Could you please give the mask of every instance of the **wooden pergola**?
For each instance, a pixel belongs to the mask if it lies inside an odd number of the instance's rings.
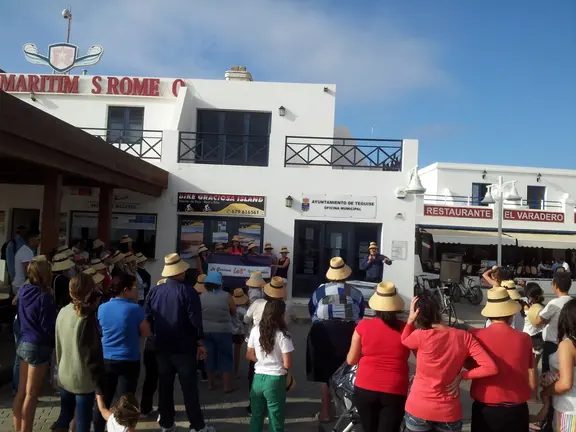
[[[78,128],[59,119],[15,97],[0,91],[0,183],[44,185],[44,195],[42,213],[42,252],[50,251],[57,244],[62,195],[62,186],[83,186],[100,188],[99,217],[99,238],[109,244],[110,237],[114,187],[126,189],[152,196],[159,197],[168,185],[168,172],[124,152]]]

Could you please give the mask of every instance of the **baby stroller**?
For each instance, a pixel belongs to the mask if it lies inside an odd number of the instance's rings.
[[[355,426],[360,424],[359,416],[353,400],[355,376],[356,378],[357,365],[351,366],[345,363],[334,373],[330,380],[329,386],[332,395],[332,399],[339,417],[331,432],[350,432],[354,430]]]

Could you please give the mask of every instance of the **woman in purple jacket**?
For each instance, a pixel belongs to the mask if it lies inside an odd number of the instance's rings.
[[[51,263],[47,261],[45,256],[38,256],[29,265],[27,271],[28,282],[18,291],[18,317],[21,328],[21,335],[16,353],[20,361],[20,371],[18,389],[13,405],[13,414],[14,430],[24,432],[32,432],[38,396],[53,353],[55,342],[55,327],[57,311],[53,298],[51,287],[52,274]]]

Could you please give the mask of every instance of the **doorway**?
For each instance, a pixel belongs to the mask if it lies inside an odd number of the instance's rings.
[[[331,258],[340,255],[352,269],[351,280],[365,280],[365,272],[362,268],[362,262],[367,254],[370,242],[380,240],[382,224],[367,223],[335,222],[296,220],[295,225],[294,271],[293,296],[308,298],[321,283],[325,282],[325,275]]]
[[[30,231],[34,231],[38,232],[39,228],[40,216],[40,209],[26,209],[14,208],[12,211],[12,217],[10,229],[11,230],[11,234],[10,238],[12,238],[16,235],[16,231],[18,226],[24,226],[28,227]]]

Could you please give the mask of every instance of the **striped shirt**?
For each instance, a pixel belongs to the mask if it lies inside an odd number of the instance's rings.
[[[320,285],[313,294],[308,304],[309,312],[313,322],[322,320],[335,319],[353,320],[358,322],[363,318],[365,307],[363,295],[357,288],[349,287],[348,296],[346,293],[347,288],[345,282],[330,282],[325,284]]]

